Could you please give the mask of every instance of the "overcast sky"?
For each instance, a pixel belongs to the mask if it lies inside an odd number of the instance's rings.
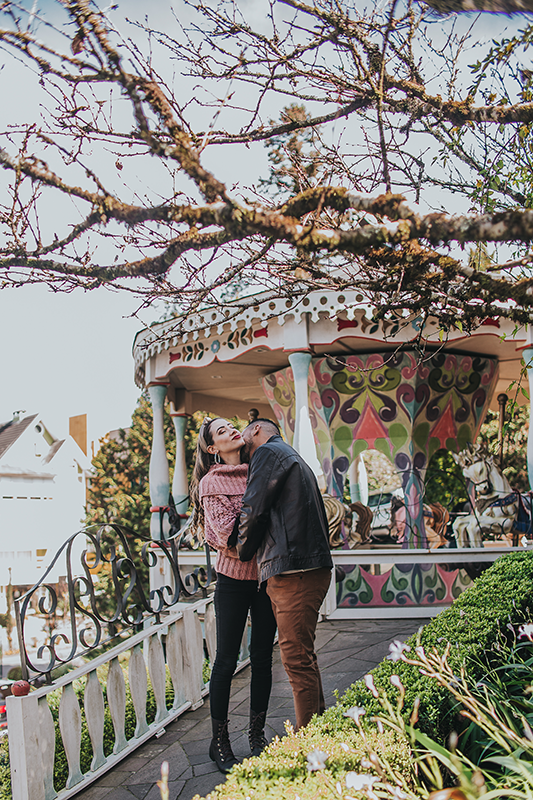
[[[102,290],[84,293],[79,290],[72,294],[53,294],[41,286],[31,286],[16,290],[0,291],[0,422],[9,420],[17,409],[41,414],[54,436],[63,437],[68,433],[68,416],[88,413],[89,438],[97,440],[109,430],[128,426],[139,392],[133,380],[132,342],[136,331],[142,327],[139,321],[126,317],[136,308],[131,296]]]
[[[139,302],[132,294],[103,290],[88,292],[77,290],[69,294],[53,293],[43,286],[28,286],[18,289],[0,291],[0,423],[10,420],[14,412],[40,413],[54,435],[63,438],[68,432],[68,417],[84,413],[88,414],[89,440],[96,441],[110,430],[128,425],[140,392],[133,380],[132,344],[136,332],[160,316],[161,310],[147,310],[139,319],[131,316],[138,310]],[[27,68],[3,58],[3,67],[0,72],[0,94],[3,100],[0,110],[0,127],[32,118],[39,109],[32,106],[32,77]],[[220,174],[232,184],[239,173],[248,177],[254,170],[252,153],[242,153],[232,168],[226,153]],[[169,16],[170,3],[162,2],[150,7],[150,22],[156,27],[167,30],[173,21]],[[129,0],[112,14],[117,20],[122,12],[144,21],[147,10],[145,3]],[[139,193],[154,187],[154,161],[148,158],[145,163],[146,172],[137,174]],[[50,0],[41,0],[37,6],[47,19],[57,12]],[[49,224],[59,224],[62,213],[54,206],[44,210],[50,215]],[[183,16],[184,6],[178,1],[175,5]],[[118,25],[127,34],[131,34],[131,27]],[[261,148],[261,157],[254,162],[266,162]],[[33,0],[28,0],[27,7],[32,8]]]

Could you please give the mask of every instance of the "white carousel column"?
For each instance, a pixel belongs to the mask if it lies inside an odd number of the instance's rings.
[[[153,435],[149,471],[150,498],[152,507],[151,528],[151,538],[158,541],[161,537],[160,508],[168,506],[170,488],[169,469],[164,436],[164,418],[163,413],[168,383],[151,383],[148,388],[153,412]],[[166,523],[168,529],[168,517]]]
[[[295,432],[293,442],[293,446],[300,454],[314,471],[317,477],[322,474],[322,469],[316,453],[316,447],[309,412],[308,387],[308,374],[312,355],[308,352],[293,352],[287,357],[293,371],[295,394]]]
[[[186,513],[188,506],[188,487],[187,472],[185,452],[185,433],[188,415],[177,412],[171,412],[176,435],[176,455],[172,488],[172,493],[177,512],[182,516]]]
[[[531,344],[523,350],[523,356],[528,375],[529,383],[530,409],[530,419],[527,450],[527,459],[528,477],[531,491],[533,489],[533,425],[531,419],[531,399],[533,396],[533,344]],[[530,324],[528,332],[528,339],[533,339],[533,332]]]
[[[161,540],[161,520],[160,509],[168,507],[170,487],[169,469],[164,436],[164,405],[168,384],[159,382],[149,384],[148,389],[151,401],[153,414],[153,433],[149,472],[149,478],[151,509],[151,538],[155,541]],[[150,568],[150,591],[155,590],[172,583],[167,559],[162,555],[160,549],[154,546],[157,557],[155,565]],[[169,530],[168,513],[163,516],[163,539],[168,535]]]
[[[362,455],[358,455],[350,465],[348,473],[349,487],[351,502],[360,502],[368,506],[368,476]]]

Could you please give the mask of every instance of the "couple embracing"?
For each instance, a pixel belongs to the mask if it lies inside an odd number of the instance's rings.
[[[264,729],[272,683],[272,648],[277,626],[281,658],[292,688],[298,729],[305,726],[314,714],[322,713],[325,707],[321,681],[314,646],[318,612],[329,586],[332,563],[329,549],[327,517],[314,473],[300,455],[282,439],[278,426],[268,419],[256,419],[241,434],[228,420],[206,418],[200,428],[191,491],[194,518],[204,525],[206,542],[217,551],[216,569],[217,579],[214,598],[217,634],[217,652],[210,679],[210,705],[213,733],[209,754],[221,772],[227,773],[238,761],[232,752],[228,731],[228,714],[230,689],[249,610],[252,622],[250,650],[251,673],[249,741],[252,755],[259,755],[266,744]]]

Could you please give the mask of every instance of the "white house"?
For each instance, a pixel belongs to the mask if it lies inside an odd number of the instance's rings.
[[[91,465],[83,449],[84,443],[75,429],[81,418],[71,418],[71,435],[61,440],[54,437],[38,414],[22,417],[16,414],[10,422],[0,424],[0,610],[4,611],[5,588],[10,580],[13,585],[30,586],[37,582],[61,545],[68,537],[80,529],[86,500],[86,481]],[[49,577],[49,582],[55,583],[65,572],[64,559]]]

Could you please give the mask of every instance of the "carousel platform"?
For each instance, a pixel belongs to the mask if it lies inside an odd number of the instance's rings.
[[[210,717],[209,702],[207,698],[204,706],[193,712],[187,712],[168,726],[162,736],[150,740],[89,788],[76,796],[81,800],[158,800],[160,796],[157,785],[162,761],[169,761],[169,784],[171,800],[191,800],[196,795],[205,796],[224,780],[208,756],[210,734]],[[388,655],[389,644],[395,639],[405,640],[428,620],[412,618],[387,620],[327,620],[319,623],[317,631],[317,651],[327,706],[335,703],[335,689],[341,693],[356,680],[362,677]],[[285,721],[295,722],[291,688],[280,660],[279,649],[276,645],[274,653],[274,680],[266,732],[269,740],[276,735],[283,736]],[[237,757],[245,759],[249,754],[246,732],[248,720],[249,686],[249,666],[234,677],[230,707],[230,731],[234,751]]]

